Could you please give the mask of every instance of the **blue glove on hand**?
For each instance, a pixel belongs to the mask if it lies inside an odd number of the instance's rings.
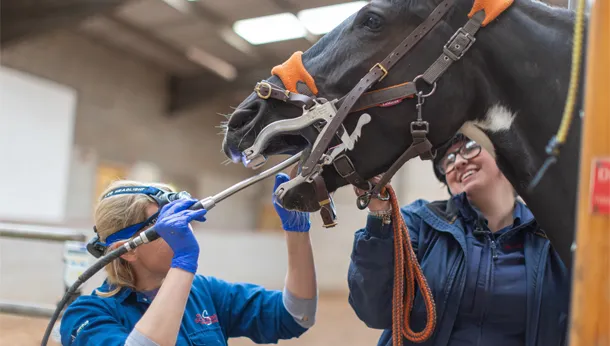
[[[206,221],[204,216],[208,211],[204,209],[194,210],[187,210],[198,200],[192,199],[179,199],[164,206],[161,210],[157,221],[154,227],[156,231],[168,244],[174,252],[171,267],[175,268],[179,268],[195,274],[198,266],[199,246],[197,241],[193,233],[189,227],[189,223],[194,220],[202,222]]]
[[[277,213],[281,220],[284,231],[304,232],[308,232],[310,228],[310,224],[309,213],[305,212],[291,211],[285,209],[277,203],[276,197],[277,196],[273,195],[273,204]],[[279,185],[285,182],[290,180],[289,176],[284,173],[280,173],[276,175],[275,183],[273,191],[275,191]]]

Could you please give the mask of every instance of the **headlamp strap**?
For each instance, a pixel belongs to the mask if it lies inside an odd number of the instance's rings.
[[[138,194],[155,195],[161,191],[160,189],[150,186],[130,186],[126,187],[121,187],[113,190],[104,195],[102,199],[117,195],[128,194]]]
[[[118,231],[108,236],[103,244],[107,246],[119,240],[130,239],[135,234],[142,229],[154,224],[157,220],[160,212],[157,212],[143,222],[132,225]]]

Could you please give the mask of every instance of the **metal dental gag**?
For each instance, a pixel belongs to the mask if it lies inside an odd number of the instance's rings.
[[[324,99],[316,99],[313,106],[307,108],[303,105],[303,114],[296,118],[276,121],[265,126],[255,140],[252,146],[243,151],[243,162],[246,167],[256,169],[264,165],[267,159],[262,153],[272,138],[281,134],[298,132],[312,125],[320,131],[313,148],[317,145],[333,118],[337,113],[337,104],[339,100],[328,101]],[[303,183],[316,183],[316,178],[320,177],[324,166],[332,165],[340,155],[352,150],[361,135],[362,128],[371,121],[371,116],[367,113],[362,113],[358,119],[355,129],[349,134],[342,124],[337,134],[341,144],[329,148],[310,172],[306,174],[299,172],[296,177],[278,186],[274,193],[280,202],[283,199],[287,191]],[[334,211],[331,211],[332,216],[327,221],[323,216],[325,228],[336,225]],[[327,199],[330,204],[331,196]]]
[[[72,286],[68,289],[59,303],[46,329],[41,345],[45,346],[47,343],[55,323],[64,307],[73,295],[75,295],[79,287],[96,273],[108,264],[122,255],[139,246],[154,241],[160,237],[156,232],[153,225],[152,227],[116,249],[106,254],[79,276]],[[207,197],[194,204],[188,209],[204,209],[209,210],[216,206],[217,203],[258,182],[285,169],[299,160],[302,154],[302,151],[286,160],[254,176],[244,180],[212,196]]]

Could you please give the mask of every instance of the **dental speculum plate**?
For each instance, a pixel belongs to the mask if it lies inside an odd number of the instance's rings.
[[[243,152],[242,157],[242,162],[246,167],[255,169],[260,167],[266,163],[266,157],[261,153],[272,138],[277,135],[291,132],[295,132],[320,122],[324,124],[319,133],[324,133],[327,127],[337,112],[335,105],[337,99],[329,102],[317,103],[309,109],[303,108],[303,114],[296,118],[276,121],[264,127],[260,133],[256,138],[254,144]],[[310,174],[304,177],[300,171],[296,177],[278,186],[274,193],[280,202],[287,191],[302,183],[312,183],[315,178],[323,172],[323,166],[332,164],[336,157],[345,151],[352,150],[361,135],[362,127],[371,121],[371,116],[366,113],[362,113],[359,118],[355,128],[349,136],[342,124],[338,132],[341,143],[334,147],[329,148],[325,154],[323,154],[320,160]]]
[[[325,126],[329,123],[332,117],[338,112],[334,105],[336,101],[330,101],[332,102],[318,103],[309,109],[304,109],[302,115],[296,118],[276,121],[264,127],[260,133],[256,138],[254,144],[243,152],[243,162],[246,167],[257,169],[266,162],[266,158],[260,153],[264,150],[270,139],[280,134],[299,131],[311,125],[320,121],[326,122]]]

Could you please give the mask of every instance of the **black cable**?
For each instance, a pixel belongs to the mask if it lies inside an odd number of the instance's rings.
[[[70,288],[65,292],[64,296],[58,305],[48,325],[42,340],[41,345],[46,346],[51,332],[54,325],[64,307],[73,295],[75,295],[79,287],[96,273],[117,258],[141,245],[154,241],[160,237],[153,226],[133,239],[124,243],[122,246],[108,253],[102,257],[82,274],[78,278]],[[260,181],[280,171],[297,162],[302,154],[301,151],[288,159],[254,176],[244,180],[228,188],[213,196],[200,200],[192,205],[189,210],[205,209],[210,210],[219,202],[231,196],[239,191]]]
[[[105,255],[85,271],[78,278],[66,292],[61,300],[58,304],[56,309],[49,322],[40,345],[46,346],[55,323],[64,307],[73,295],[77,293],[78,288],[95,274],[111,262],[131,250],[143,244],[148,243],[160,237],[152,227],[135,238],[127,242],[120,247],[111,251]]]

